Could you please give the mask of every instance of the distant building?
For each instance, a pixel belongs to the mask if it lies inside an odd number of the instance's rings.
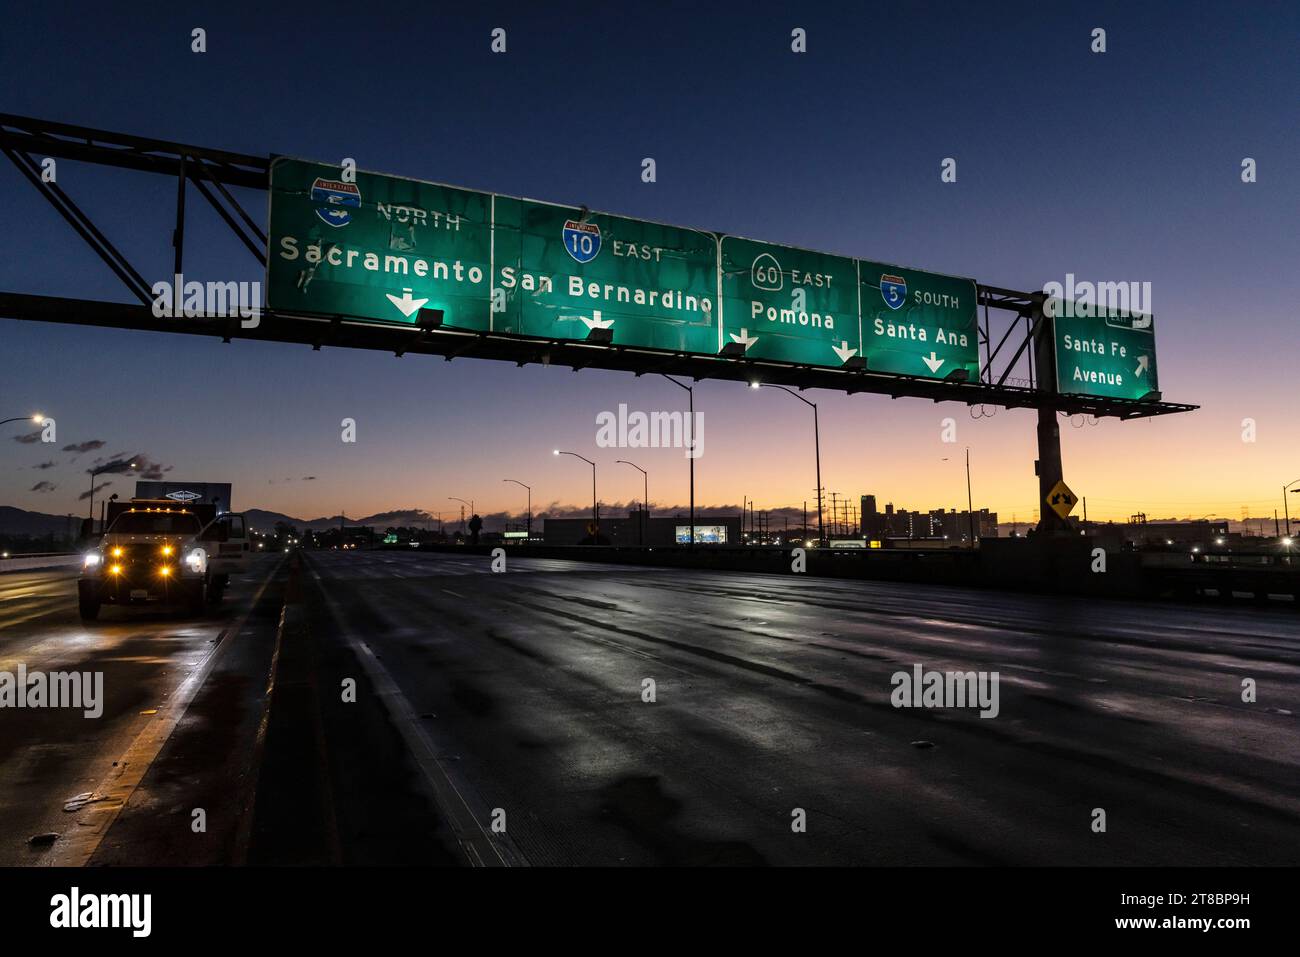
[[[1226,540],[1229,535],[1229,520],[1160,521],[1149,522],[1144,519],[1130,522],[1124,527],[1124,539],[1139,545],[1164,546],[1187,546],[1191,545],[1208,546],[1215,544],[1221,539]]]
[[[970,540],[972,525],[971,512],[939,509],[923,511],[896,510],[892,503],[887,503],[883,512],[878,510],[876,496],[864,494],[861,498],[861,534],[869,540],[908,539],[935,539],[958,543]],[[984,508],[974,513],[974,529],[976,537],[997,537],[998,514]]]
[[[597,544],[634,547],[643,543],[647,546],[664,547],[689,543],[690,533],[689,516],[649,517],[644,510],[628,512],[626,517],[601,517]],[[696,515],[696,545],[735,545],[741,543],[741,516],[721,517],[704,517]],[[592,544],[589,528],[590,518],[545,518],[543,522],[542,541],[549,545],[567,545]]]
[[[137,480],[135,497],[157,499],[167,498],[182,504],[213,504],[219,512],[232,511],[231,495],[232,483]]]

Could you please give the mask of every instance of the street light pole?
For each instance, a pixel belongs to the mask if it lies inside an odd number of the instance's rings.
[[[468,505],[472,516],[474,513],[474,508],[472,500],[468,501],[464,499],[455,497],[447,497],[451,500],[459,502],[464,506]],[[462,506],[461,513],[462,527],[461,529],[462,535],[465,534],[465,520],[464,509]]]
[[[109,465],[96,470],[92,470],[90,474],[89,501],[89,518],[92,524],[91,529],[93,534],[93,521],[94,485],[95,477],[106,472],[111,468],[115,467],[118,463],[110,463]],[[132,462],[127,464],[126,469],[132,469],[136,468],[136,463]]]
[[[531,487],[517,480],[511,479],[503,479],[504,482],[517,484],[525,488],[528,494],[527,527],[527,534],[531,540]]]
[[[968,514],[972,548],[976,547],[977,542],[975,517],[973,511],[973,502],[971,490],[970,459],[969,446],[966,449],[966,472],[968,495]]]
[[[0,426],[14,422],[23,421],[29,421],[40,426],[44,420],[44,416],[39,413],[31,415],[7,418],[0,421]]]
[[[1282,496],[1284,507],[1284,513],[1286,525],[1286,534],[1290,537],[1291,531],[1289,521],[1289,506],[1286,497],[1287,492],[1293,485],[1300,484],[1300,478],[1283,486],[1282,492]]]
[[[816,459],[817,499],[817,510],[819,534],[819,546],[826,546],[825,537],[823,515],[822,486],[820,468],[820,453],[818,411],[817,404],[807,399],[787,387],[776,384],[753,382],[751,388],[756,389],[763,387],[777,388],[791,395],[812,408],[814,417],[815,453]]]
[[[627,464],[641,472],[643,476],[643,515],[639,525],[639,545],[644,547],[645,541],[645,525],[648,520],[648,472],[644,469],[631,462],[624,460],[615,460],[619,464]]]
[[[596,463],[575,452],[565,451],[556,449],[553,454],[557,456],[562,455],[569,455],[578,458],[592,466],[593,502],[592,520],[594,530],[592,536],[594,545],[596,538],[599,523],[598,516],[596,486]]]
[[[689,547],[693,549],[695,545],[696,522],[695,517],[695,475],[694,464],[696,456],[695,442],[696,442],[695,424],[693,408],[693,386],[683,383],[664,373],[659,373],[662,377],[688,392],[688,429],[691,436],[691,447],[688,451],[690,482],[690,493],[689,516],[690,525],[689,534]]]

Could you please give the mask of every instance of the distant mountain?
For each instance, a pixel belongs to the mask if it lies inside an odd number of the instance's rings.
[[[428,513],[419,509],[396,510],[363,517],[321,517],[308,520],[277,512],[254,508],[243,510],[252,529],[271,530],[277,522],[284,522],[300,531],[311,530],[318,531],[338,527],[344,520],[348,526],[371,526],[381,530],[390,526],[436,527],[436,519]],[[10,506],[0,506],[0,535],[41,537],[51,534],[58,536],[67,534],[70,522],[66,516],[30,511]],[[72,520],[73,534],[79,529],[81,516],[75,514]]]
[[[6,535],[39,537],[49,535],[63,536],[68,533],[70,522],[66,515],[58,515],[29,511],[9,506],[0,506],[0,534]],[[80,516],[74,516],[71,523],[74,535],[80,525]]]
[[[277,522],[283,522],[301,531],[310,530],[319,531],[345,524],[349,526],[370,526],[381,529],[391,526],[404,526],[433,527],[437,520],[428,513],[418,509],[396,510],[363,517],[347,517],[337,516],[308,519],[295,518],[281,513],[258,509],[246,509],[244,513],[251,528],[271,530]]]

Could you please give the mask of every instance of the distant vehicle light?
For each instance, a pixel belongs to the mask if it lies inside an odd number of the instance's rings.
[[[95,553],[87,553],[83,559],[83,567],[88,568],[98,566],[101,562],[101,558],[99,554]]]
[[[1224,544],[1224,539],[1220,538],[1219,538],[1215,540],[1215,544],[1220,546]]]
[[[169,545],[165,545],[161,551],[164,556],[171,556],[173,552],[173,548]]]
[[[162,566],[159,570],[160,575],[165,577],[169,576],[172,570],[170,566]]]
[[[113,557],[121,557],[124,551],[119,547],[117,547],[112,550]]]
[[[109,568],[109,572],[114,575],[118,575],[121,574],[122,569],[120,565],[114,565]]]
[[[1281,542],[1286,546],[1290,547],[1293,543],[1293,539],[1290,537],[1284,537]]]

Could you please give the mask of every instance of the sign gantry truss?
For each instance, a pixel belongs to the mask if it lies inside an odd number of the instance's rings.
[[[464,329],[432,312],[403,309],[412,293],[399,289],[387,297],[410,322],[384,322],[350,307],[332,314],[318,306],[299,308],[271,270],[270,305],[253,325],[234,315],[158,318],[153,312],[152,282],[184,272],[186,195],[192,185],[261,266],[276,254],[277,244],[237,200],[231,188],[272,190],[275,164],[288,162],[0,113],[0,150],[118,277],[137,303],[122,303],[0,292],[0,318],[215,336],[227,342],[236,338],[408,353],[600,369],[779,384],[801,389],[817,388],[1017,408],[1037,408],[1127,419],[1189,411],[1196,406],[1166,402],[1152,389],[1138,397],[1062,392],[1055,370],[1039,369],[1058,330],[1044,311],[1045,296],[973,283],[976,309],[969,309],[975,349],[946,357],[954,373],[942,379],[944,351],[919,354],[921,374],[908,374],[910,356],[899,353],[877,368],[854,358],[853,335],[828,345],[844,364],[836,368],[820,343],[768,341],[761,347],[745,344],[755,337],[749,327],[731,331],[725,310],[765,309],[764,291],[781,282],[780,274],[763,272],[765,259],[787,259],[806,276],[823,276],[842,291],[851,275],[860,300],[865,264],[876,294],[888,302],[910,283],[941,282],[944,278],[728,237],[718,237],[718,353],[708,354],[675,347],[670,337],[644,336],[650,346],[620,341],[621,330],[609,333],[609,319],[582,317],[591,335],[576,336],[561,322],[565,302],[542,303],[541,321],[527,321],[535,302],[523,302],[522,320]],[[137,270],[60,185],[41,176],[45,156],[174,177],[177,185],[172,272],[160,275]],[[580,264],[591,247],[585,231],[592,228],[587,212],[516,199],[520,250],[538,247],[530,223],[557,219],[567,255]],[[811,308],[842,308],[846,297],[821,297]],[[850,329],[859,337],[866,312],[860,308]],[[333,187],[346,204],[347,193],[325,180],[324,192]],[[492,233],[499,235],[500,215],[493,214]]]

